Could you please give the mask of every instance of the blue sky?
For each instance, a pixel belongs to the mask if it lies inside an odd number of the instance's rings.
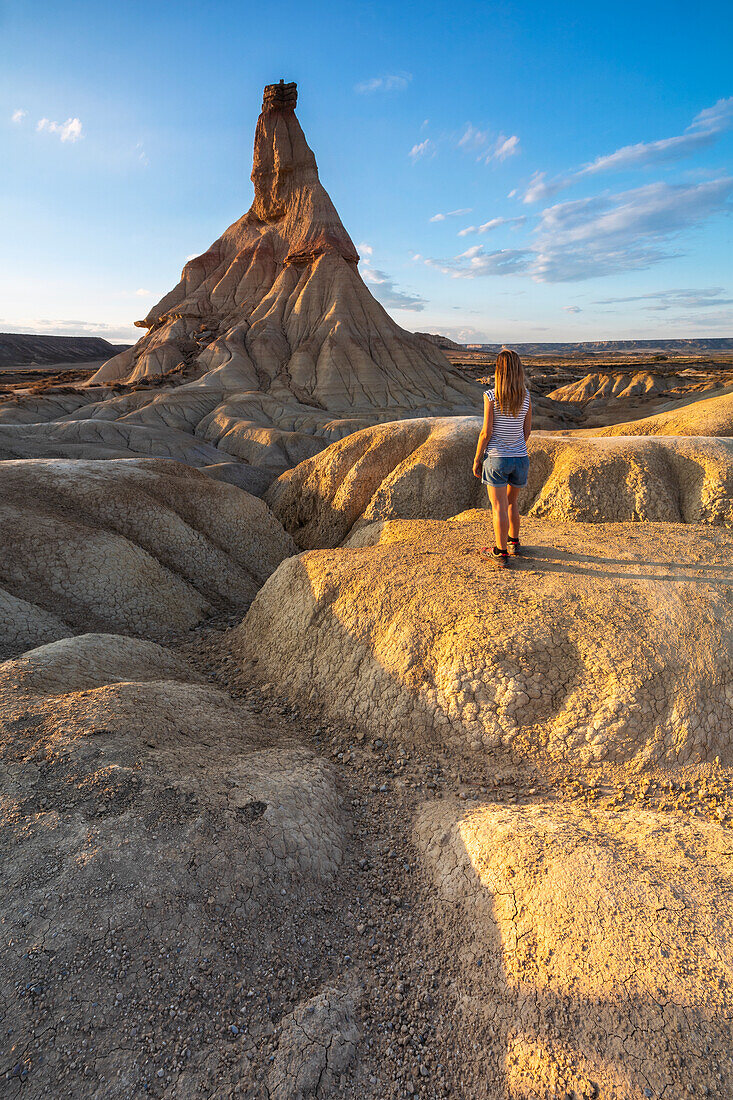
[[[318,160],[321,178],[362,255],[362,273],[394,317],[407,328],[443,332],[468,342],[733,335],[733,118],[732,9],[730,3],[616,3],[610,6],[563,2],[448,3],[236,2],[47,2],[0,0],[0,329],[101,334],[120,341],[138,336],[131,324],[176,282],[186,258],[202,251],[251,205],[251,151],[263,84],[283,78],[299,82],[299,117]]]

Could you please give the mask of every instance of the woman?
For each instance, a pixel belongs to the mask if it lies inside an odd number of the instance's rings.
[[[517,555],[521,553],[519,534],[520,519],[517,502],[520,489],[528,483],[529,459],[526,443],[531,431],[531,401],[526,385],[522,363],[516,352],[503,348],[497,357],[495,375],[495,388],[484,391],[484,418],[473,465],[473,474],[487,485],[492,508],[495,542],[493,549],[485,548],[482,552],[489,556],[497,568],[507,568],[508,554]]]

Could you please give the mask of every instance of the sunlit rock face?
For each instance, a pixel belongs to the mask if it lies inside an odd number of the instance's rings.
[[[252,176],[255,194],[251,208],[204,253],[185,264],[180,282],[137,324],[149,330],[136,346],[110,360],[94,376],[91,383],[138,380],[183,371],[183,389],[211,388],[240,393],[254,391],[303,408],[302,413],[326,420],[324,412],[351,415],[356,410],[373,419],[392,419],[403,411],[440,413],[475,410],[480,404],[480,390],[455,374],[438,348],[399,327],[372,296],[357,271],[358,254],[319,178],[316,161],[295,114],[296,86],[280,84],[266,87],[255,136]]]
[[[675,402],[665,411],[637,420],[609,426],[597,430],[599,435],[673,435],[728,436],[733,434],[733,392],[724,392],[715,396],[695,399],[681,403]]]
[[[452,951],[457,971],[465,976],[454,1010],[461,1026],[474,1038],[478,1069],[489,1096],[631,1100],[665,1096],[717,1096],[728,1092],[732,1069],[730,1035],[733,961],[726,923],[729,918],[730,850],[727,831],[717,823],[675,819],[671,814],[579,807],[550,801],[515,807],[480,804],[467,808],[453,802],[426,803],[416,822],[415,839],[436,890],[426,918]]]
[[[336,722],[356,724],[376,737],[387,736],[410,748],[441,745],[478,752],[490,772],[509,751],[516,759],[587,766],[600,762],[646,767],[733,761],[733,691],[730,687],[733,610],[729,593],[733,540],[726,528],[672,524],[563,524],[531,519],[524,523],[525,550],[501,583],[478,549],[490,541],[490,518],[482,511],[469,511],[450,520],[373,521],[351,536],[347,549],[312,550],[284,561],[260,589],[243,623],[232,634],[232,648],[246,670],[277,683],[296,700],[316,699]],[[695,545],[695,561],[688,560],[691,537]]]
[[[375,425],[349,435],[284,473],[267,490],[266,499],[279,520],[302,548],[334,547],[354,535],[366,524],[393,519],[446,519],[469,509],[490,507],[486,489],[472,474],[472,463],[481,422],[478,417],[428,417]],[[529,438],[530,476],[519,502],[522,513],[551,520],[591,522],[661,521],[726,525],[733,523],[733,442],[727,438],[673,437],[610,437],[574,436],[540,433]]]

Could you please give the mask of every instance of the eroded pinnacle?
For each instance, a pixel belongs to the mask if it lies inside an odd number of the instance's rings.
[[[262,111],[294,109],[297,104],[297,86],[296,82],[285,83],[282,78],[278,83],[265,86],[263,96]]]

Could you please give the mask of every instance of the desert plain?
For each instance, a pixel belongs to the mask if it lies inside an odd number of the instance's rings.
[[[144,334],[133,347],[44,346],[0,336],[0,515],[2,935],[2,1084],[7,1097],[295,1100],[419,1097],[476,1100],[671,1100],[733,1096],[733,343],[722,341],[522,348],[534,409],[530,481],[520,500],[526,553],[498,575],[479,551],[493,540],[487,494],[470,470],[495,351],[401,329],[370,294],[357,269],[358,254],[328,195],[296,116],[297,88],[283,83],[266,87],[254,143],[252,208],[184,269],[179,283],[138,324]]]

